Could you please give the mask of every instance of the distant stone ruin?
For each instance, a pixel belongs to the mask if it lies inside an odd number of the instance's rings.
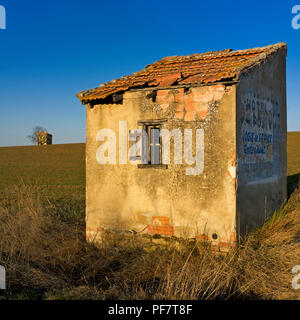
[[[50,134],[46,131],[39,131],[38,133],[37,131],[37,136],[38,140],[37,143],[39,146],[48,145],[52,145],[52,135]]]

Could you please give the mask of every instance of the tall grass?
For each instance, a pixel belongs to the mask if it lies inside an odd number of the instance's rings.
[[[241,246],[227,254],[217,255],[206,246],[199,244],[178,246],[170,242],[169,246],[154,246],[150,248],[133,236],[129,238],[118,237],[106,239],[100,248],[85,242],[84,199],[71,198],[67,201],[58,201],[47,192],[37,187],[24,185],[20,187],[11,186],[3,192],[0,209],[0,264],[6,266],[8,290],[5,298],[36,299],[297,299],[297,292],[291,288],[292,275],[291,270],[294,265],[300,264],[300,191],[296,190],[283,210],[272,217],[263,227],[248,235]]]

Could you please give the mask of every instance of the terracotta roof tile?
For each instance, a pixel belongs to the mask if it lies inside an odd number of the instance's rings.
[[[244,70],[266,59],[269,55],[281,49],[286,50],[286,43],[279,43],[271,46],[244,50],[233,51],[230,49],[219,51],[214,51],[201,54],[195,54],[184,56],[176,56],[166,57],[149,65],[144,69],[131,75],[103,84],[96,88],[80,92],[76,95],[83,104],[93,100],[104,99],[114,94],[123,92],[132,88],[149,87],[168,87],[174,85],[203,84],[216,82],[224,80],[231,80],[238,79],[240,73]]]

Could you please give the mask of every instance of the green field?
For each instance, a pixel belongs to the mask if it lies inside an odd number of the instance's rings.
[[[76,220],[84,224],[85,208],[85,144],[67,144],[43,146],[0,147],[0,207],[10,205],[19,201],[19,187],[23,185],[30,186],[32,192],[37,193],[43,199],[44,203],[49,201],[58,208],[59,213],[63,219],[67,219],[73,222]]]
[[[60,145],[38,146],[6,147],[0,147],[0,184],[19,184],[22,180],[25,184],[44,185],[50,185],[69,186],[73,185],[80,186],[85,185],[85,144],[64,144]]]
[[[35,146],[13,147],[0,147],[0,185],[18,184],[22,181],[27,184],[54,186],[85,186],[85,144],[63,144],[65,145]],[[287,144],[288,162],[288,176],[298,176],[300,173],[300,132],[289,132]]]

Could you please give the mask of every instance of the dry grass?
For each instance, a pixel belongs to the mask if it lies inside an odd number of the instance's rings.
[[[51,194],[36,187],[24,185],[20,187],[10,187],[5,191],[0,209],[0,264],[6,266],[9,290],[6,294],[6,298],[31,299],[180,299],[295,299],[297,292],[291,288],[292,275],[291,270],[294,265],[299,264],[300,252],[299,242],[300,232],[300,191],[296,190],[285,208],[276,214],[261,228],[247,237],[241,246],[227,255],[216,255],[204,246],[183,245],[179,251],[171,241],[168,247],[158,246],[150,249],[133,238],[114,239],[114,244],[109,237],[100,249],[84,241],[84,203],[82,199],[77,203],[75,198],[68,203],[51,201]],[[14,193],[14,201],[10,198]]]

